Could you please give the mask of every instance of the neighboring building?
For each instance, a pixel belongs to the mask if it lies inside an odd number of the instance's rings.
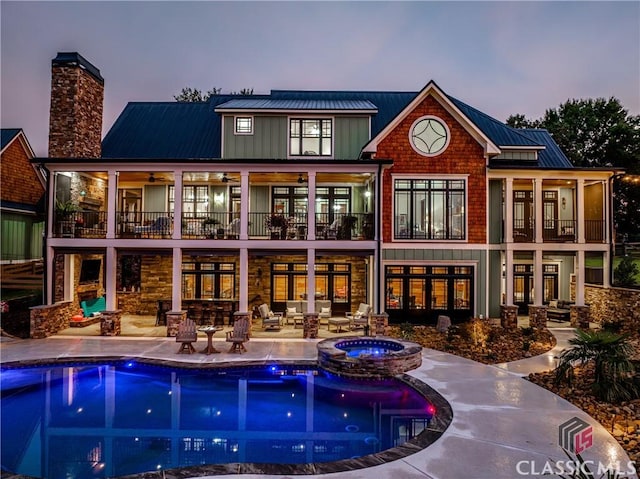
[[[1,259],[3,263],[16,262],[42,258],[43,248],[44,212],[44,201],[45,181],[40,169],[31,163],[34,153],[22,129],[1,129],[0,172],[1,186],[0,190],[1,236]]]
[[[316,300],[331,300],[331,315],[339,316],[369,302],[375,312],[387,311],[392,322],[430,323],[443,313],[457,320],[482,315],[499,316],[504,305],[520,307],[524,314],[530,304],[541,306],[553,299],[572,299],[582,307],[586,277],[599,276],[606,286],[611,242],[610,170],[573,168],[546,130],[515,130],[449,95],[431,81],[419,92],[273,91],[268,95],[219,95],[203,103],[151,102],[128,104],[100,145],[101,112],[104,82],[98,69],[74,52],[53,59],[50,158],[39,159],[50,172],[49,204],[71,202],[79,211],[50,211],[47,235],[48,301],[75,300],[106,293],[107,309],[120,308],[127,312],[155,312],[158,301],[169,301],[177,311],[189,300],[210,299],[244,312],[263,300],[275,311],[285,311],[287,301],[307,299],[311,311]]]

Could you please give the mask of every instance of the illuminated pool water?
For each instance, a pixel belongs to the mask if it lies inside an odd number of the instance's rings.
[[[247,463],[296,464],[325,463],[376,454],[433,433],[431,425],[438,416],[435,405],[444,401],[438,394],[434,401],[403,381],[391,378],[369,381],[340,378],[307,366],[279,366],[226,369],[182,369],[130,362],[60,365],[3,370],[1,378],[2,466],[6,470],[36,477],[85,479],[119,476],[153,470],[209,464]]]

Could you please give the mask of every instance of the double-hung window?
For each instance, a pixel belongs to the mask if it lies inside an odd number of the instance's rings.
[[[394,239],[452,240],[464,240],[466,236],[466,218],[465,213],[466,179],[394,179]]]
[[[292,118],[290,121],[289,135],[290,139],[290,156],[332,156],[332,119],[308,119]]]

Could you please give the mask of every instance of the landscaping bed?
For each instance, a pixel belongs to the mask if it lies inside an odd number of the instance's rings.
[[[391,326],[390,336],[405,337],[425,347],[454,354],[486,364],[495,364],[514,361],[544,353],[556,346],[555,338],[547,329],[537,330],[529,328],[518,328],[514,330],[506,330],[500,326],[476,320],[451,327],[447,333],[438,332],[434,326],[412,326],[407,325]],[[557,386],[553,384],[554,372],[530,374],[528,379],[538,385],[564,398],[587,413],[607,429],[636,464],[640,464],[640,399],[613,405],[596,399],[591,392],[591,380],[593,373],[589,367],[576,369],[574,383],[570,386],[565,385]],[[634,345],[636,368],[640,371],[640,333],[636,333],[630,342]]]
[[[404,337],[425,347],[454,354],[486,364],[494,364],[513,361],[545,353],[556,345],[555,337],[546,329],[519,328],[508,330],[484,320],[477,320],[457,325],[451,326],[446,333],[438,332],[434,326],[416,326],[410,327],[406,325],[391,326],[390,335],[394,337]]]

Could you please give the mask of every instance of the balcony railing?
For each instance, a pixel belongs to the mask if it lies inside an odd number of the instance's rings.
[[[514,219],[513,228],[513,242],[535,242],[535,220],[531,219],[527,220],[523,219]]]
[[[54,220],[53,236],[59,238],[106,238],[106,226],[107,212],[82,211],[78,211],[72,213],[62,214],[56,213]]]
[[[164,211],[162,212],[117,212],[117,224],[116,233],[118,238],[138,238],[153,239],[170,238],[173,231],[173,219],[171,213]]]
[[[543,240],[546,242],[576,242],[576,220],[570,220],[544,219],[543,224]]]
[[[584,220],[585,228],[585,241],[589,243],[603,243],[606,237],[605,232],[605,220]]]

